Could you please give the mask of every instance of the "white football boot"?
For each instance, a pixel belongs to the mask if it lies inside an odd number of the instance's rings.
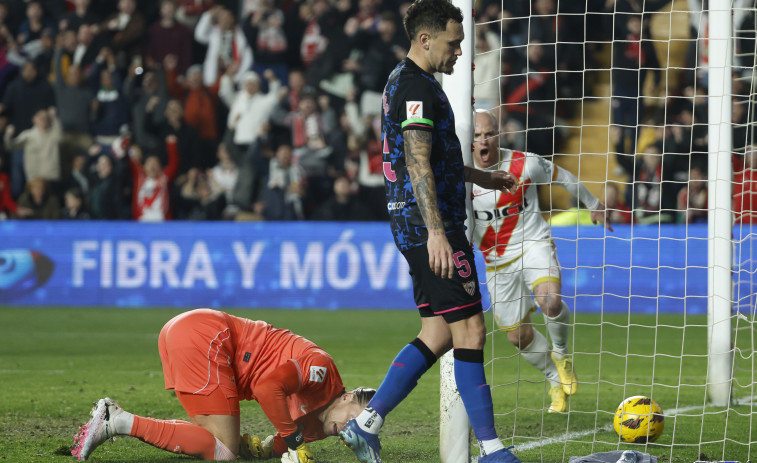
[[[124,411],[120,406],[110,398],[106,397],[97,401],[91,412],[92,417],[87,424],[80,426],[79,430],[74,437],[74,444],[70,453],[80,461],[85,461],[98,446],[117,435],[115,425],[115,418]]]

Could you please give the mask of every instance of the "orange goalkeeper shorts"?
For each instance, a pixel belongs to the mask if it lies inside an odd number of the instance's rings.
[[[235,381],[235,373],[232,366],[234,348],[232,344],[231,331],[223,313],[208,309],[197,309],[179,315],[167,322],[160,333],[158,343],[166,389],[174,389],[182,404],[190,416],[203,414],[240,415],[239,396]]]

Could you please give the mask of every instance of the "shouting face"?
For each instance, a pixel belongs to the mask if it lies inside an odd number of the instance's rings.
[[[498,163],[500,159],[499,154],[498,131],[493,117],[490,113],[484,112],[477,112],[475,122],[473,150],[473,159],[476,166],[480,168],[488,168]]]

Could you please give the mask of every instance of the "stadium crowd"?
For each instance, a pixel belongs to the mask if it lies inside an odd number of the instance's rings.
[[[36,1],[0,1],[0,95],[4,141],[0,164],[0,208],[5,217],[52,219],[133,219],[153,222],[170,219],[385,220],[379,129],[380,93],[390,71],[404,55],[409,45],[400,24],[401,3],[339,0],[274,1],[114,0]]]
[[[548,155],[560,152],[566,122],[580,106],[576,101],[597,96],[593,88],[603,64],[599,58],[603,45],[610,42],[611,88],[611,118],[610,149],[617,159],[617,167],[611,175],[622,180],[606,184],[605,201],[616,223],[706,223],[707,219],[707,49],[695,39],[707,35],[702,1],[688,1],[689,32],[684,58],[670,70],[660,63],[663,58],[672,59],[662,37],[654,37],[651,28],[655,14],[670,7],[669,0],[590,0],[586,2],[558,2],[551,0],[534,0],[530,2],[510,2],[503,11],[497,2],[485,2],[478,18],[476,70],[478,84],[473,92],[480,107],[489,108],[499,105],[501,144],[505,147]],[[733,19],[735,52],[732,87],[733,109],[733,209],[736,222],[751,222],[757,201],[757,186],[751,154],[757,149],[754,139],[755,116],[753,87],[757,17],[748,2],[736,0]],[[493,84],[493,76],[500,76],[501,86]]]
[[[7,218],[129,220],[386,220],[380,130],[381,91],[391,70],[410,47],[401,22],[410,0],[0,0],[0,129],[4,135],[0,157],[0,215]],[[567,119],[573,116],[580,100],[591,93],[591,73],[581,71],[600,68],[596,58],[600,43],[613,41],[613,140],[620,173],[633,187],[620,194],[613,187],[612,199],[624,220],[641,223],[706,221],[706,76],[682,71],[679,83],[660,89],[660,70],[649,33],[648,14],[668,2],[635,0],[567,2],[548,0],[506,3],[482,0],[476,3],[477,50],[474,93],[477,109],[499,108],[502,146],[549,156],[560,151]],[[734,111],[735,172],[741,183],[738,198],[755,196],[748,153],[752,144],[748,88],[734,81]],[[639,92],[649,69],[655,84],[650,95]],[[692,41],[688,67],[697,69],[696,41]],[[665,103],[644,106],[644,96],[660,97]],[[744,36],[737,44],[746,50],[755,39]],[[737,212],[752,209],[745,198]]]

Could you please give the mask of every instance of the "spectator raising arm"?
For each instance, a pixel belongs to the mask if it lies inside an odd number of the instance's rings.
[[[170,184],[176,175],[179,162],[177,144],[177,138],[169,135],[166,139],[166,145],[168,156],[168,165],[163,169],[158,156],[149,156],[141,165],[142,155],[138,147],[132,147],[129,156],[130,166],[132,173],[134,187],[133,200],[133,218],[142,221],[160,222],[171,218],[170,207]]]

